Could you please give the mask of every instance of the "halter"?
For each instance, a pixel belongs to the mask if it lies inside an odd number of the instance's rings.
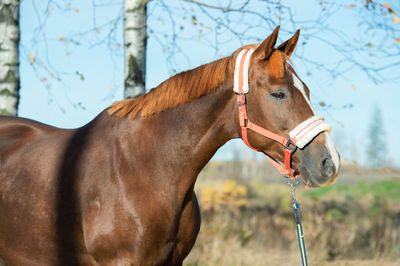
[[[246,99],[246,95],[249,91],[249,78],[248,80],[250,58],[254,51],[254,49],[242,49],[239,53],[236,59],[234,75],[234,85],[233,89],[237,96],[237,102],[239,114],[239,121],[243,140],[246,145],[252,149],[264,153],[269,159],[275,168],[284,176],[288,176],[294,179],[298,177],[299,173],[291,169],[292,154],[296,151],[297,147],[301,149],[306,145],[316,136],[323,131],[327,131],[330,129],[330,125],[326,123],[321,115],[315,115],[302,122],[289,132],[289,139],[285,138],[255,124],[250,121],[247,114]],[[277,160],[261,150],[255,148],[251,146],[248,140],[247,133],[248,129],[277,142],[283,146],[285,157],[283,167]]]

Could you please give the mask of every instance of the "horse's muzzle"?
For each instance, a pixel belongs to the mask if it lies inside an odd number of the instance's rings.
[[[317,144],[315,145],[310,145],[301,151],[301,155],[300,156],[301,160],[300,173],[305,184],[306,185],[312,187],[317,187],[329,185],[334,183],[339,175],[340,167],[340,161],[335,163],[330,152],[326,149],[324,145]],[[339,154],[335,150],[337,156],[340,158]]]

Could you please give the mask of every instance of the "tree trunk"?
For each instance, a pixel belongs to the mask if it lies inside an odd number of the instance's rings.
[[[1,0],[0,3],[0,115],[17,115],[19,99],[19,35],[19,0]]]
[[[125,58],[125,83],[124,98],[130,98],[137,97],[145,93],[145,83],[146,61],[146,45],[147,41],[146,24],[146,8],[147,0],[124,0],[124,36]]]

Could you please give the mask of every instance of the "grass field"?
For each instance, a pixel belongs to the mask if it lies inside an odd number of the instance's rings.
[[[223,163],[219,162],[210,165],[201,173],[196,188],[202,211],[202,227],[194,248],[189,256],[185,261],[185,265],[301,265],[297,242],[296,233],[290,201],[290,190],[280,176],[263,177],[259,169],[252,172],[254,176],[238,175],[239,169],[232,171],[230,162]],[[378,170],[364,169],[357,166],[345,166],[337,184],[328,187],[306,190],[298,188],[298,196],[301,206],[305,239],[310,265],[400,265],[400,172],[395,169],[382,169]],[[266,165],[257,165],[267,173]]]

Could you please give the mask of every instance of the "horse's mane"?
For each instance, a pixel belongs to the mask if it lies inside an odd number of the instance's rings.
[[[226,57],[201,66],[194,69],[177,74],[163,82],[157,87],[152,89],[147,93],[137,98],[123,100],[113,103],[107,110],[108,114],[117,116],[121,118],[126,117],[132,119],[137,116],[148,117],[161,112],[165,110],[170,109],[189,102],[213,91],[229,78],[233,78],[234,67],[236,55],[243,49],[256,48],[259,44],[250,44],[242,47],[234,52],[232,56]],[[277,53],[273,53],[269,60],[271,63],[268,71],[270,76],[279,78],[283,76],[283,62],[288,58],[281,52]]]
[[[232,55],[201,66],[194,69],[177,74],[163,82],[157,87],[152,89],[141,97],[119,101],[111,105],[107,110],[110,115],[114,114],[120,118],[127,117],[131,119],[139,115],[143,117],[147,117],[189,102],[213,91],[224,82],[227,78],[233,76],[234,61]]]

